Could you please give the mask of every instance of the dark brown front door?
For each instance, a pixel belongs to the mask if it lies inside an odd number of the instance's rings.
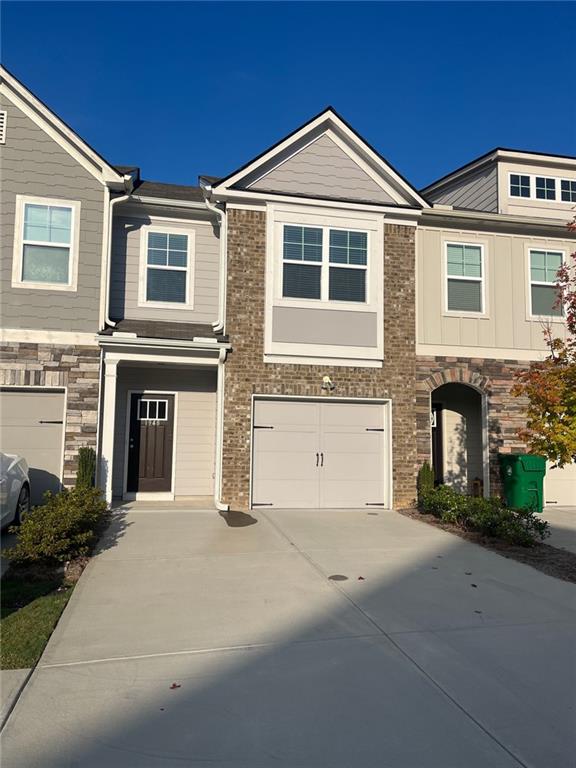
[[[170,492],[172,488],[172,469],[174,410],[174,396],[158,394],[131,394],[128,458],[127,492]]]

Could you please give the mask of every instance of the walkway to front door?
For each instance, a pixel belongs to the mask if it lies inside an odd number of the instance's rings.
[[[75,765],[85,768],[157,768],[199,765],[241,768],[295,767],[494,768],[569,766],[573,757],[574,630],[576,619],[572,586],[397,513],[378,510],[326,510],[256,511],[242,517],[238,528],[213,511],[166,510],[119,513],[100,553],[86,570],[3,734],[3,764],[8,768],[58,768]]]

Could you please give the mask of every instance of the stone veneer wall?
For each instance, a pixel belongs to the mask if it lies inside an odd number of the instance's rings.
[[[525,425],[525,398],[514,398],[510,393],[515,373],[528,367],[526,362],[511,360],[499,360],[476,358],[444,357],[430,357],[418,356],[416,360],[417,380],[417,424],[418,464],[431,459],[430,395],[433,390],[446,383],[461,383],[471,385],[487,397],[488,433],[491,495],[498,494],[501,487],[498,460],[498,452],[526,451],[526,445],[518,438],[518,430]]]
[[[322,375],[329,375],[336,385],[334,396],[391,398],[393,423],[393,484],[395,505],[406,505],[415,498],[417,462],[415,404],[415,229],[399,225],[385,225],[384,242],[384,337],[385,359],[383,368],[347,367],[264,363],[265,260],[266,256],[266,213],[260,211],[230,210],[228,214],[228,263],[227,328],[233,348],[226,362],[223,455],[223,499],[234,509],[246,510],[249,506],[251,401],[252,393],[321,396]]]
[[[65,423],[64,485],[74,485],[77,468],[78,449],[83,446],[96,447],[99,386],[100,352],[97,346],[67,346],[26,343],[1,343],[0,348],[0,386],[67,387]]]

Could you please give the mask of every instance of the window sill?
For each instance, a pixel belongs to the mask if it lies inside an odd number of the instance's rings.
[[[12,288],[20,289],[43,290],[55,291],[76,292],[77,290],[77,286],[72,284],[52,283],[25,281],[17,281],[13,280],[11,284]]]
[[[481,312],[477,312],[455,311],[446,310],[441,314],[445,317],[460,318],[467,318],[489,320],[491,315]]]
[[[138,302],[138,307],[141,308],[160,309],[173,310],[192,310],[194,305],[189,303],[171,302]]]
[[[274,300],[274,306],[283,306],[295,308],[345,310],[368,312],[376,312],[376,305],[366,302],[342,301],[334,300],[324,301],[320,299],[308,299],[284,297],[279,297]]]

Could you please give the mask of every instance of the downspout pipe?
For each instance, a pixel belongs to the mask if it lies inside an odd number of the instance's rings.
[[[127,200],[131,197],[133,182],[131,178],[127,184],[128,188],[128,193],[118,197],[110,199],[108,213],[107,236],[106,259],[106,288],[105,305],[104,324],[114,327],[118,324],[111,320],[109,315],[110,309],[111,278],[112,248],[113,224],[113,212],[114,206]]]
[[[227,349],[221,348],[219,354],[217,369],[217,401],[216,434],[215,471],[214,494],[214,505],[218,511],[225,512],[229,512],[229,505],[224,503],[221,499],[222,485],[223,442],[224,404],[224,380],[225,368],[224,364],[226,359]]]
[[[215,333],[224,333],[225,329],[227,274],[227,216],[225,208],[215,204],[209,199],[212,191],[211,185],[201,185],[202,190],[206,207],[218,216],[220,221],[220,270],[219,303],[218,316],[217,320],[212,323],[213,329]]]

